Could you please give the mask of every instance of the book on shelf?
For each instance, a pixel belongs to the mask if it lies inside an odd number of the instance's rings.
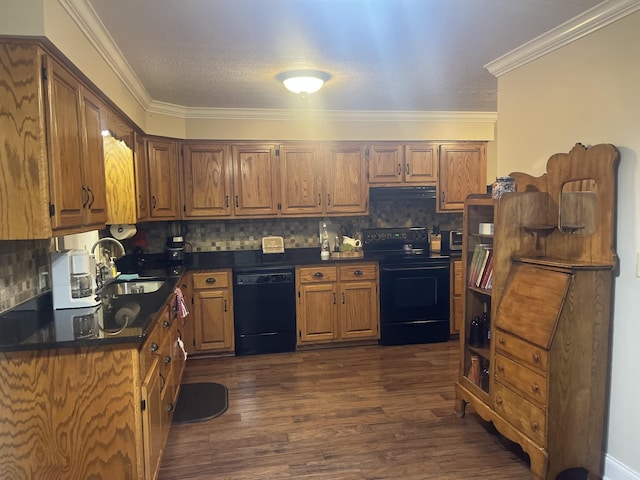
[[[468,285],[477,288],[489,288],[481,286],[487,284],[492,268],[493,248],[489,245],[480,244],[475,247],[471,262],[469,266]]]

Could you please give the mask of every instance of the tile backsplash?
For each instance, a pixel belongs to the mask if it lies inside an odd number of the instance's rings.
[[[221,220],[178,222],[152,222],[139,225],[139,229],[144,232],[149,243],[146,253],[163,253],[167,237],[179,233],[182,228],[188,245],[187,251],[203,251],[250,250],[261,248],[261,237],[269,235],[284,236],[285,248],[319,247],[319,218],[286,218],[288,219]],[[55,248],[55,240],[30,240],[26,241],[0,241],[0,313],[49,289],[51,281],[47,278],[50,267],[50,254]],[[435,214],[435,202],[410,200],[394,201],[377,200],[372,202],[369,215],[353,217],[327,217],[335,225],[343,226],[348,233],[359,232],[362,228],[400,226],[428,226],[439,225],[441,229],[459,229],[462,225],[462,213],[444,214]],[[123,242],[130,254],[132,250],[129,240]],[[42,269],[47,273],[45,277],[40,276]],[[46,285],[42,285],[41,279],[46,278]]]
[[[163,251],[167,237],[180,231],[180,226],[187,242],[187,250],[196,252],[261,249],[261,238],[270,235],[284,236],[285,248],[302,248],[319,246],[319,218],[284,218],[280,219],[188,221],[181,224],[173,223],[148,223],[140,225],[149,242],[148,253],[159,253]],[[435,214],[435,201],[423,201],[419,206],[415,200],[397,201],[379,201],[372,202],[369,216],[343,217],[327,217],[333,224],[342,226],[348,232],[360,231],[364,228],[399,226],[426,226],[430,228],[437,224],[442,229],[459,229],[462,225],[462,213],[446,214]]]

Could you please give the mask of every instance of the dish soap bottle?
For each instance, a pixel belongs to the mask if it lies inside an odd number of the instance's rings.
[[[321,260],[329,260],[330,256],[330,250],[329,237],[326,222],[323,222],[321,234]]]

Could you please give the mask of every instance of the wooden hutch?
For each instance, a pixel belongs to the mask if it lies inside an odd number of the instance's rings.
[[[547,164],[547,173],[539,177],[515,172],[516,190],[495,200],[486,196],[472,195],[465,201],[463,266],[466,282],[463,295],[464,317],[460,339],[460,372],[456,387],[456,411],[462,417],[468,403],[482,419],[493,423],[501,434],[520,445],[530,458],[533,480],[555,480],[560,473],[569,470],[583,478],[602,478],[604,455],[602,450],[607,401],[611,308],[613,279],[619,265],[614,246],[616,196],[616,174],[619,155],[614,145],[602,144],[588,148],[577,144],[570,152],[552,155]],[[491,252],[493,274],[490,288],[473,281],[473,256],[477,248]],[[489,317],[480,344],[477,338],[477,319],[486,307]],[[494,223],[493,233],[480,233],[480,223]]]

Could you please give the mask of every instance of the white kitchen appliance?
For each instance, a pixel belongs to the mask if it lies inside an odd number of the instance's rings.
[[[51,267],[53,302],[54,309],[83,308],[95,306],[101,303],[96,295],[95,268],[93,268],[89,253],[81,248],[51,253]]]

